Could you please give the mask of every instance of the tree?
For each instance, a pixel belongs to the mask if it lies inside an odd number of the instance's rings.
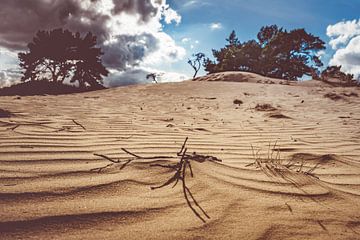
[[[271,26],[266,26],[262,27],[257,35],[258,40],[260,45],[264,47],[265,46],[271,42],[280,32],[284,32],[282,28],[279,29],[277,25],[269,25]]]
[[[96,36],[89,32],[82,38],[79,32],[74,34],[68,30],[58,29],[47,31],[38,31],[31,43],[28,44],[29,51],[24,53],[19,53],[20,67],[24,69],[22,81],[27,81],[44,80],[63,83],[66,80],[70,80],[70,82],[78,82],[80,88],[84,88],[89,86],[93,88],[101,87],[102,77],[108,75],[108,71],[103,65],[101,61],[102,50],[96,47]]]
[[[257,40],[251,40],[242,44],[238,39],[234,30],[226,40],[229,43],[219,50],[213,50],[213,54],[216,60],[214,61],[207,59],[204,62],[204,67],[209,73],[227,71],[245,71],[257,73],[265,76],[285,79],[290,80],[296,80],[304,75],[312,76],[317,69],[323,65],[316,53],[325,48],[325,44],[320,38],[308,33],[303,29],[296,29],[289,32],[275,25],[262,27],[257,35]]]
[[[193,68],[195,72],[193,76],[193,78],[195,78],[202,65],[201,61],[205,58],[205,54],[200,52],[192,55],[194,58],[192,59],[188,59],[188,64]]]
[[[329,81],[330,78],[335,78],[341,80],[339,81],[345,85],[350,86],[352,86],[359,85],[358,81],[355,79],[353,74],[348,74],[341,71],[341,67],[343,66],[328,66],[326,69],[321,72],[321,80],[325,81]]]
[[[240,41],[239,41],[235,31],[233,30],[230,34],[228,38],[226,39],[227,43],[225,47],[218,50],[212,49],[213,56],[217,59],[216,60],[215,62],[211,60],[208,58],[204,59],[203,65],[205,70],[206,71],[210,73],[228,71],[238,71],[240,67],[238,62],[237,64],[237,60],[236,55],[241,47],[242,45]]]

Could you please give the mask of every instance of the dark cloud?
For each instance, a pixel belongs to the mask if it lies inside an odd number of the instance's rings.
[[[90,31],[97,35],[100,41],[105,41],[108,37],[110,29],[106,25],[111,16],[96,11],[96,7],[84,9],[82,5],[83,0],[1,0],[0,17],[0,45],[17,50],[25,48],[27,44],[38,30],[51,29],[62,27],[67,28],[73,31],[79,31],[84,33]],[[159,6],[154,4],[149,0],[113,0],[115,5],[112,11],[115,15],[124,12],[131,14],[138,15],[142,21],[147,22],[159,11]],[[94,4],[98,3],[101,7],[102,0],[90,0],[89,3]]]
[[[158,10],[158,8],[154,6],[153,5],[151,1],[152,0],[113,0],[113,2],[115,6],[112,12],[114,14],[118,14],[124,12],[126,12],[132,14],[138,14],[141,16],[141,20],[145,22],[147,22],[151,17],[155,16]]]
[[[47,29],[61,27],[65,25],[69,17],[78,15],[80,11],[80,6],[78,1],[72,0],[33,0],[29,1],[19,0],[1,0],[0,17],[0,44],[8,48],[23,49],[35,33],[40,29]]]
[[[132,85],[136,84],[151,83],[152,81],[151,79],[147,79],[146,77],[150,72],[147,71],[143,69],[132,69],[121,72],[118,72],[114,73],[109,77],[106,79],[105,84],[109,87],[114,87]]]
[[[11,51],[15,50],[23,51],[27,49],[27,45],[32,39],[38,30],[48,30],[58,28],[68,29],[74,32],[77,31],[84,34],[90,31],[97,36],[99,45],[104,53],[103,58],[103,62],[107,68],[118,71],[108,82],[114,82],[114,77],[119,77],[115,85],[119,84],[136,83],[146,81],[146,77],[147,71],[138,69],[145,58],[156,52],[161,52],[161,54],[155,54],[158,59],[165,60],[177,59],[183,54],[184,50],[177,47],[171,37],[165,34],[160,34],[162,29],[157,27],[153,20],[159,22],[164,10],[165,0],[72,0],[0,0],[0,46]],[[126,25],[127,16],[133,23],[133,20],[137,21],[142,30],[134,31],[130,34],[127,34]],[[2,79],[15,76],[14,74],[7,72],[3,72]],[[113,9],[108,3],[112,1],[114,5]],[[122,33],[121,30],[123,25],[126,32]],[[123,13],[127,14],[125,18],[120,15]],[[129,70],[137,66],[138,70]],[[149,29],[147,29],[147,23],[149,23]],[[121,75],[119,71],[124,71]],[[135,80],[139,78],[144,80]]]
[[[103,57],[104,64],[110,68],[113,68],[119,70],[125,70],[129,66],[135,66],[139,65],[144,58],[150,54],[158,49],[159,45],[159,41],[152,34],[146,33],[134,35],[119,35],[115,37],[115,40],[108,44],[103,46],[102,48],[105,53]]]

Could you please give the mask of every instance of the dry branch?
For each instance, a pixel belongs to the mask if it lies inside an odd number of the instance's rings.
[[[186,184],[187,168],[190,172],[190,177],[194,177],[194,173],[191,164],[192,161],[194,161],[202,163],[206,161],[215,162],[222,162],[222,160],[217,158],[213,156],[203,155],[198,154],[194,152],[188,155],[186,145],[188,140],[188,136],[183,143],[179,152],[177,152],[176,156],[163,156],[143,157],[131,152],[124,148],[120,149],[132,157],[124,161],[116,160],[104,155],[98,154],[94,154],[94,155],[105,159],[111,162],[111,163],[103,167],[92,169],[91,168],[91,172],[95,170],[99,172],[103,170],[116,164],[123,164],[120,166],[120,170],[124,169],[130,163],[135,160],[148,160],[171,159],[179,159],[179,163],[165,165],[163,164],[150,164],[149,167],[157,167],[166,168],[174,171],[173,175],[167,180],[162,184],[158,186],[152,186],[150,190],[156,190],[168,186],[172,184],[173,189],[181,180],[183,194],[187,204],[192,211],[201,221],[205,223],[206,219],[210,219],[210,217],[194,197],[190,190]]]
[[[77,125],[78,126],[80,126],[83,130],[87,130],[86,129],[83,125],[76,121],[77,120],[72,119],[73,123]]]

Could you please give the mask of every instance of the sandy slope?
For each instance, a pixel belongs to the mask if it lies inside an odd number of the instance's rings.
[[[352,88],[330,88],[318,83],[285,85],[273,84],[266,79],[253,75],[239,74],[240,82],[211,81],[219,76],[200,81],[171,84],[133,86],[75,95],[30,97],[0,97],[0,107],[13,112],[15,116],[0,119],[0,239],[355,239],[360,238],[360,99],[360,91]],[[129,157],[120,148],[125,148],[141,156],[176,155],[185,138],[189,136],[188,151],[221,158],[223,163],[209,162],[192,162],[194,178],[187,171],[187,185],[200,205],[212,219],[207,219],[199,209],[200,215],[206,220],[205,224],[194,215],[184,199],[181,184],[152,191],[150,187],[162,184],[173,175],[172,169],[149,166],[154,163],[168,164],[178,160],[164,159],[133,161],[121,170],[121,163],[99,173],[90,169],[103,166],[110,162],[92,154],[96,153],[123,159]],[[293,169],[282,174],[273,174],[249,164],[254,162],[251,146],[265,158],[268,154],[268,143],[279,145],[282,160],[296,164]],[[277,110],[271,111],[259,111],[255,109],[256,105],[270,103]],[[335,101],[323,96],[328,93],[336,93],[341,99]],[[303,174],[316,165],[313,175]],[[234,99],[242,100],[243,104],[233,104]],[[281,80],[270,80],[277,84]]]

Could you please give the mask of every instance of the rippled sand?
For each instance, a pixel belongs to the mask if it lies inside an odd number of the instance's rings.
[[[359,88],[333,88],[320,83],[312,83],[285,85],[283,81],[267,79],[251,74],[238,74],[229,78],[226,74],[181,83],[134,86],[73,95],[21,97],[0,97],[0,107],[14,113],[11,117],[0,118],[0,239],[355,239],[360,238],[360,98]],[[190,200],[191,205],[206,222],[197,217],[186,202],[181,183],[154,190],[149,189],[162,184],[174,175],[173,168],[153,167],[153,164],[175,164],[180,160],[173,158],[166,159],[136,160],[122,166],[130,156],[120,149],[123,148],[143,157],[162,156],[176,156],[187,136],[187,152],[222,158],[222,163],[211,161],[191,162],[194,178],[190,177],[190,169],[186,173],[186,184],[205,214]],[[110,163],[95,153],[124,161],[97,172],[91,169],[102,167]],[[274,109],[259,111],[257,104],[270,104]],[[254,164],[254,154],[262,158],[260,167]],[[329,93],[339,96],[338,101],[323,96]],[[278,163],[265,160],[276,156],[282,159]],[[234,104],[235,99],[240,100],[243,104]]]

